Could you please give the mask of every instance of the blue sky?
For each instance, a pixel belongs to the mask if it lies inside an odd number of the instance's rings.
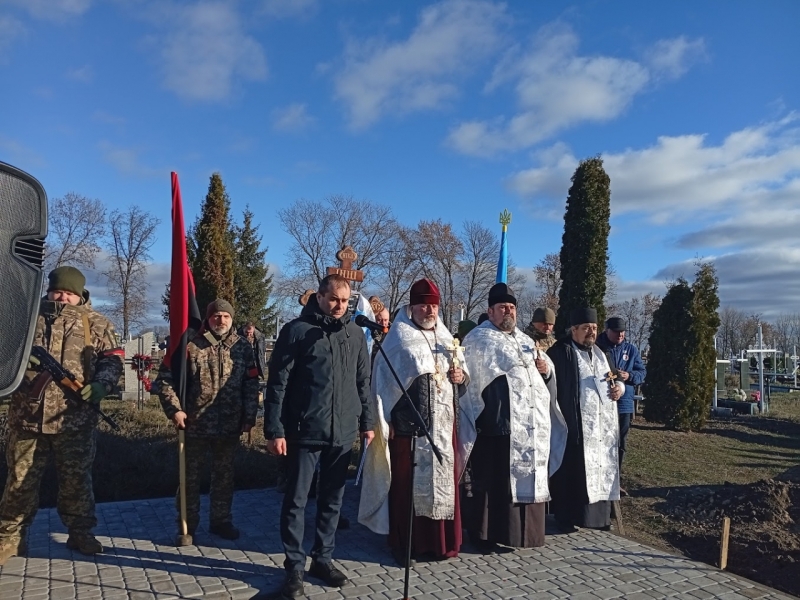
[[[716,261],[723,304],[770,316],[798,310],[800,251],[800,78],[798,74],[800,1],[725,1],[652,3],[615,1],[559,2],[288,0],[180,2],[145,0],[0,0],[0,158],[35,175],[53,199],[72,191],[120,208],[137,203],[162,218],[151,271],[154,297],[162,292],[169,249],[169,171],[179,172],[188,222],[194,219],[213,171],[221,172],[237,217],[249,203],[269,250],[268,259],[280,268],[290,243],[276,215],[299,198],[318,200],[335,193],[391,205],[401,221],[411,226],[421,219],[480,220],[494,227],[504,207],[515,215],[509,233],[511,257],[524,270],[560,248],[565,198],[577,160],[601,154],[612,181],[611,261],[617,270],[619,299],[649,291],[664,293],[664,282],[680,274],[692,276],[695,256]]]

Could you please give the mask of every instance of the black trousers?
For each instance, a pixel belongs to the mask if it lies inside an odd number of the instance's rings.
[[[629,413],[622,414],[619,414],[619,426],[620,434],[618,450],[618,455],[620,470],[621,470],[623,459],[626,449],[626,441],[630,428],[633,414]]]
[[[286,556],[284,566],[287,571],[305,570],[306,555],[303,549],[305,510],[309,491],[318,461],[320,467],[318,475],[316,529],[315,540],[310,553],[313,560],[321,563],[330,562],[335,544],[335,533],[337,529],[348,468],[353,445],[341,446],[306,446],[289,443],[287,451],[287,475],[286,488],[281,513],[280,528]]]

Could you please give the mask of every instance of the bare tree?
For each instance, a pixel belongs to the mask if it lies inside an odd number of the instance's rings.
[[[395,230],[396,222],[392,214],[391,208],[348,196],[333,195],[321,202],[301,199],[291,207],[277,212],[284,227],[294,240],[287,253],[287,268],[289,277],[301,288],[315,287],[326,274],[327,267],[335,265],[335,253],[346,245],[351,245],[359,257],[353,267],[364,271],[365,281],[369,282],[371,270],[377,270],[390,235]],[[356,284],[354,289],[359,289],[362,285]]]
[[[535,281],[540,290],[539,295],[535,297],[534,302],[538,307],[546,307],[550,308],[554,311],[558,311],[559,295],[561,283],[561,269],[560,254],[556,253],[546,254],[546,256],[533,268]]]
[[[465,306],[466,318],[476,320],[485,305],[489,290],[496,281],[496,274],[500,245],[496,234],[480,223],[475,221],[468,221],[463,224],[461,239],[463,251],[460,257],[461,268],[460,268],[456,300]]]
[[[638,347],[641,352],[646,352],[649,345],[649,335],[653,314],[660,305],[662,299],[657,295],[648,293],[640,297],[634,297],[613,307],[613,312],[609,306],[609,316],[620,316],[626,321],[626,339]]]
[[[378,269],[376,275],[376,285],[383,303],[392,314],[401,305],[407,302],[410,288],[419,275],[420,267],[409,244],[412,234],[409,229],[395,224],[395,228],[387,240],[380,258],[377,264]]]
[[[100,199],[91,199],[70,191],[64,197],[52,200],[49,205],[48,232],[44,266],[49,270],[68,263],[73,266],[94,268],[95,259],[101,248],[99,242],[105,234],[106,226],[106,209]]]
[[[437,284],[441,294],[440,313],[445,326],[453,328],[453,313],[455,306],[456,283],[461,267],[458,258],[465,252],[462,242],[454,232],[451,225],[439,219],[434,221],[420,221],[416,229],[412,231],[409,240],[409,247],[422,273]]]
[[[110,237],[107,243],[110,264],[108,270],[103,273],[107,279],[109,296],[115,302],[110,312],[122,326],[122,337],[127,339],[133,325],[141,325],[147,313],[147,263],[151,258],[149,252],[155,240],[155,230],[160,221],[135,205],[124,212],[114,210],[109,219]]]

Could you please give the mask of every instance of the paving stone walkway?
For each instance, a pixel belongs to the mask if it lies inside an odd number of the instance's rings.
[[[283,582],[282,555],[278,532],[278,515],[282,496],[272,489],[237,492],[234,505],[235,522],[242,531],[241,539],[231,543],[210,535],[202,526],[195,538],[195,547],[175,548],[174,500],[169,499],[101,504],[97,506],[99,523],[95,532],[107,551],[93,558],[66,549],[67,534],[54,508],[40,511],[31,529],[28,558],[12,557],[0,571],[0,596],[1,600],[128,598],[137,600],[188,598],[239,599],[268,596],[278,590]],[[792,597],[712,567],[659,551],[608,533],[582,530],[570,535],[548,535],[546,547],[485,556],[470,552],[468,545],[459,558],[443,562],[418,563],[411,580],[410,597],[422,600],[446,600],[458,598],[568,598],[579,600],[678,598],[694,599],[719,598],[728,599],[788,599]],[[314,600],[331,600],[344,598],[397,599],[402,597],[404,571],[395,565],[383,538],[356,524],[357,492],[349,482],[344,510],[354,526],[338,532],[335,558],[352,582],[340,590],[324,587],[308,576],[305,594]],[[307,522],[307,539],[314,534],[311,521]],[[207,498],[203,497],[203,514],[207,516]]]

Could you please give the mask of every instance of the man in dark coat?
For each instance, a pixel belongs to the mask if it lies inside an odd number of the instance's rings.
[[[335,537],[352,447],[359,432],[367,444],[374,436],[369,400],[370,364],[366,341],[362,330],[350,320],[347,310],[350,294],[349,282],[338,275],[329,275],[322,280],[316,295],[317,306],[289,323],[281,330],[269,363],[264,428],[270,453],[287,456],[287,482],[280,520],[281,535],[286,555],[284,563],[287,575],[282,594],[291,598],[302,597],[306,555],[303,549],[305,507],[317,462],[320,466],[317,496],[316,537],[311,551],[312,563],[309,574],[332,586],[342,587],[348,578],[331,563]]]
[[[560,339],[547,351],[555,367],[558,403],[567,424],[568,436],[563,462],[551,479],[552,504],[559,527],[564,531],[573,531],[575,526],[604,529],[610,528],[611,501],[619,499],[618,424],[616,404],[623,392],[623,383],[613,381],[609,359],[595,344],[597,337],[597,314],[593,308],[574,309],[570,315],[571,328],[566,336]]]

